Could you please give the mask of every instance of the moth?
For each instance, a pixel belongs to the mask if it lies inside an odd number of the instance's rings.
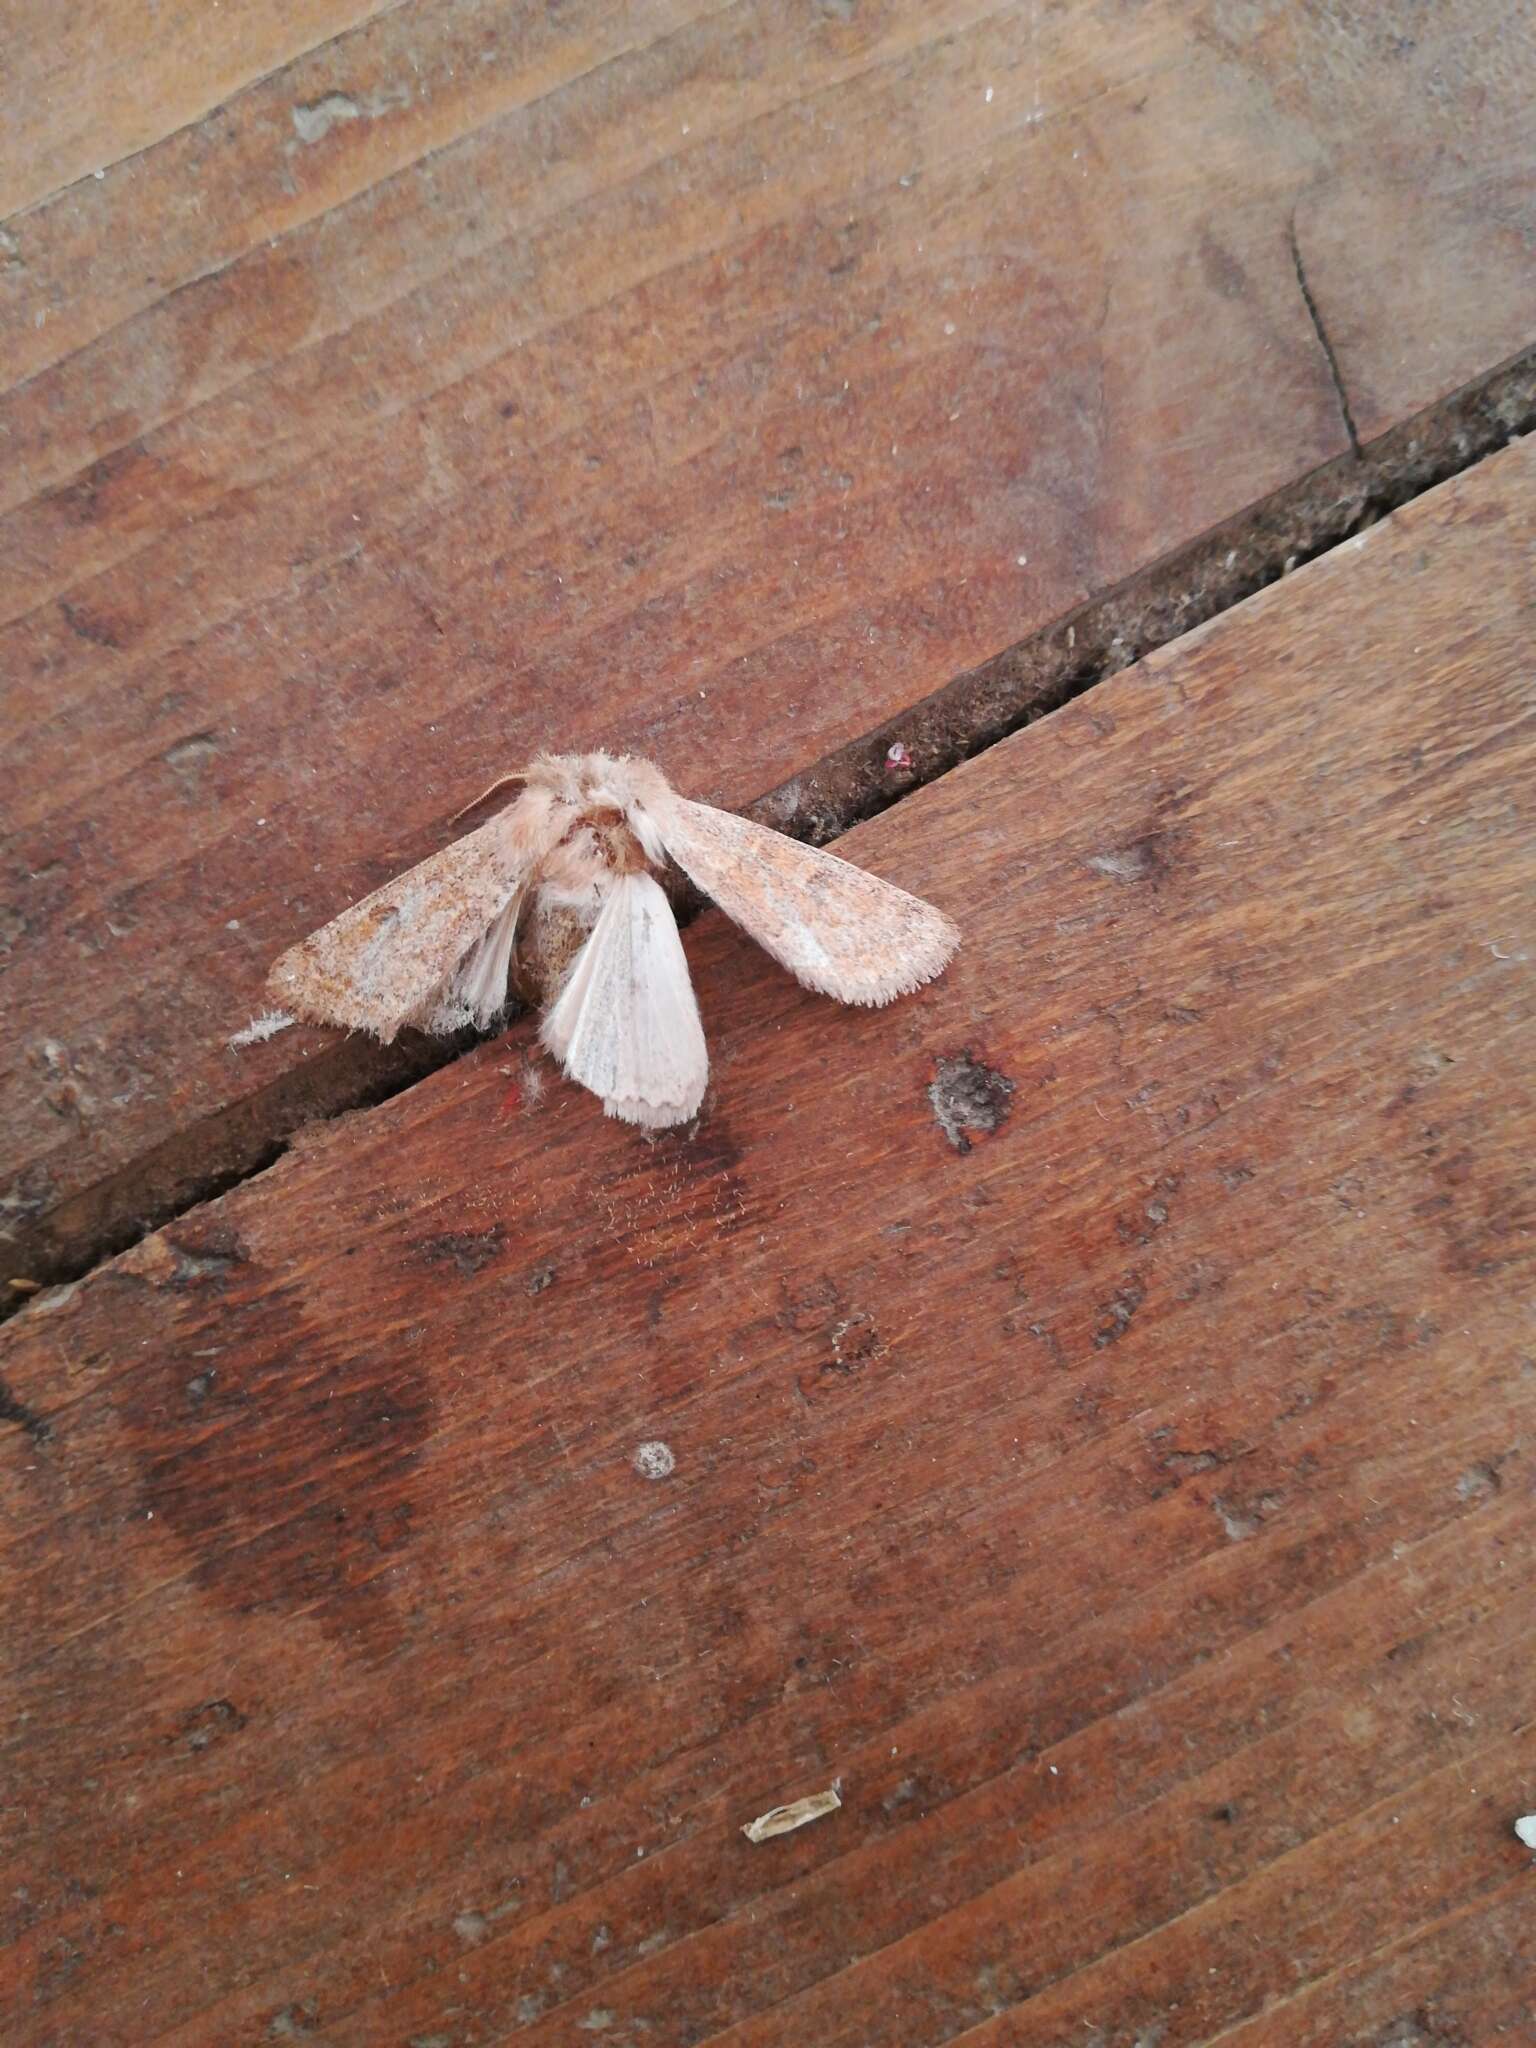
[[[279,958],[267,991],[284,1009],[313,1021],[364,1030],[387,1042],[408,1024],[438,1035],[491,1024],[512,994],[543,1009],[540,1038],[570,1077],[600,1097],[607,1114],[653,1129],[686,1122],[701,1106],[710,1071],[703,1030],[671,904],[659,880],[670,861],[802,983],[848,1004],[882,1005],[938,976],[959,944],[959,929],[935,907],[837,857],[742,818],[677,795],[657,767],[633,756],[543,755],[486,793],[516,784],[521,794],[489,821],[365,898]]]

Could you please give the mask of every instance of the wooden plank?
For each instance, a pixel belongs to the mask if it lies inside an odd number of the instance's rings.
[[[1518,2041],[1536,2022],[1536,1987],[1525,1929],[1529,1916],[1528,1872],[1519,1872],[1503,1886],[1351,1968],[1320,1981],[1228,2033],[1222,2048],[1361,2048],[1393,2038],[1394,2026],[1403,2043]]]
[[[79,1259],[127,1221],[165,1135],[258,1119],[268,1090],[302,1091],[308,1036],[232,1053],[269,959],[297,932],[436,841],[444,817],[495,768],[539,745],[612,742],[650,751],[697,793],[741,804],[985,657],[1350,446],[1321,321],[1371,430],[1489,365],[1532,331],[1531,275],[1507,268],[1529,136],[1501,111],[1525,96],[1528,37],[1515,33],[1454,163],[1455,194],[1414,239],[1424,310],[1409,326],[1378,318],[1397,242],[1360,229],[1453,177],[1425,83],[1488,36],[1499,10],[1464,0],[1393,47],[1380,9],[1366,38],[1296,10],[990,8],[978,0],[819,13],[803,37],[773,8],[570,6],[507,31],[502,8],[390,10],[59,208],[28,215],[8,288],[33,373],[0,399],[12,507],[0,535],[9,620],[0,647],[15,738],[5,796],[9,1030],[0,1085],[10,1272]],[[337,96],[367,112],[303,142],[293,118]],[[163,222],[152,270],[139,263],[142,218]]]
[[[389,0],[247,0],[237,7],[210,7],[196,0],[159,4],[149,25],[142,7],[116,0],[60,8],[26,0],[7,11],[4,83],[5,147],[0,157],[0,217],[21,212],[57,193],[56,211],[67,212],[71,195],[61,191],[203,119],[241,89],[374,14]]]
[[[471,3],[386,8],[345,36],[294,58],[249,88],[236,103],[167,136],[165,144],[35,210],[14,230],[38,291],[50,297],[50,319],[39,329],[18,299],[0,310],[0,345],[14,376],[32,376],[102,338],[170,294],[193,285],[438,151],[451,148],[487,122],[526,123],[541,100],[563,96],[585,74],[637,60],[647,46],[703,18],[710,9],[669,0],[609,0],[556,11],[499,8]],[[153,262],[146,264],[140,239],[113,232],[134,216],[156,223]],[[637,123],[630,148],[643,142]]]
[[[1355,107],[1356,82],[1369,74],[1375,106],[1374,132],[1386,154],[1364,175],[1342,175],[1329,163],[1298,199],[1294,220],[1296,261],[1325,328],[1358,435],[1367,441],[1420,402],[1425,388],[1452,389],[1480,352],[1487,361],[1525,346],[1536,301],[1529,247],[1531,193],[1522,140],[1536,68],[1536,18],[1516,0],[1437,21],[1426,40],[1424,12],[1391,6],[1340,12],[1264,5],[1211,8],[1201,27],[1228,47],[1254,33],[1245,55],[1273,85],[1275,114],[1326,134]],[[1360,294],[1359,251],[1395,247],[1401,260],[1371,266],[1372,293]],[[1468,153],[1469,114],[1482,134]]]
[[[1530,1679],[1533,992],[1531,607],[1536,443],[1523,442],[859,829],[848,850],[957,912],[967,941],[940,984],[888,1012],[842,1013],[799,991],[712,914],[687,933],[717,1071],[699,1131],[646,1142],[559,1081],[530,1089],[524,1029],[375,1110],[317,1130],[282,1164],[17,1317],[6,1332],[7,1781],[27,1788],[4,1819],[5,1979],[33,2040],[587,2041],[1056,2042],[1091,2028],[1177,2047],[1295,2006],[1385,2022],[1446,1957],[1491,1948],[1529,1861],[1509,1830],[1536,1766]],[[841,1812],[756,1848],[743,1821],[838,1781]],[[1482,2009],[1518,2025],[1530,1985],[1506,1969]]]

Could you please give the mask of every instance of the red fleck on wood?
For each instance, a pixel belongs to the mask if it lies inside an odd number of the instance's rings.
[[[967,942],[939,984],[883,1012],[844,1012],[799,990],[714,914],[686,934],[716,1059],[713,1098],[696,1132],[645,1141],[556,1078],[540,1105],[504,1117],[507,1047],[487,1045],[385,1106],[316,1131],[276,1167],[19,1315],[5,1332],[7,1609],[4,1972],[17,2040],[629,2043],[1003,2044],[1526,2040],[1536,2020],[1516,1814],[1532,1804],[1533,995],[1531,586],[1536,446],[1521,443],[857,830],[845,850],[956,912]],[[841,1811],[758,1847],[741,1823],[836,1781]]]
[[[443,819],[496,769],[542,745],[634,747],[699,796],[740,805],[1131,573],[1426,406],[1530,342],[1536,308],[1527,226],[1533,33],[1524,12],[1484,0],[1356,11],[1156,3],[1079,9],[949,0],[809,8],[656,0],[513,9],[489,1],[380,7],[200,8],[145,56],[135,9],[93,9],[79,46],[46,8],[12,51],[20,212],[0,236],[0,652],[9,712],[0,937],[10,952],[0,1086],[6,1274],[47,1275],[79,1265],[281,1134],[310,1099],[311,1033],[232,1050],[277,951],[440,838]],[[107,93],[131,37],[140,91]],[[67,60],[71,92],[32,91]]]

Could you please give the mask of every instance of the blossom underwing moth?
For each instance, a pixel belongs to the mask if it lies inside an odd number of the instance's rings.
[[[804,985],[849,1004],[882,1005],[940,974],[960,941],[957,927],[940,910],[830,853],[675,793],[657,767],[635,757],[540,755],[516,777],[521,793],[492,819],[351,907],[277,960],[267,987],[283,1008],[313,1021],[364,1030],[388,1042],[407,1024],[438,1034],[491,1023],[513,993],[542,1007],[541,1038],[570,1077],[600,1097],[608,1114],[654,1129],[682,1123],[697,1113],[708,1081],[708,1058],[700,1018],[672,908],[658,878],[672,862]]]

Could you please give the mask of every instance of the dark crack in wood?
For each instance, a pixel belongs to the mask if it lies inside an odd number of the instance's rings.
[[[1308,280],[1301,252],[1293,213],[1288,224],[1288,242],[1297,281],[1310,321],[1325,357],[1352,452],[1357,460],[1362,457],[1362,446],[1350,406],[1345,385],[1334,348],[1323,321]]]

